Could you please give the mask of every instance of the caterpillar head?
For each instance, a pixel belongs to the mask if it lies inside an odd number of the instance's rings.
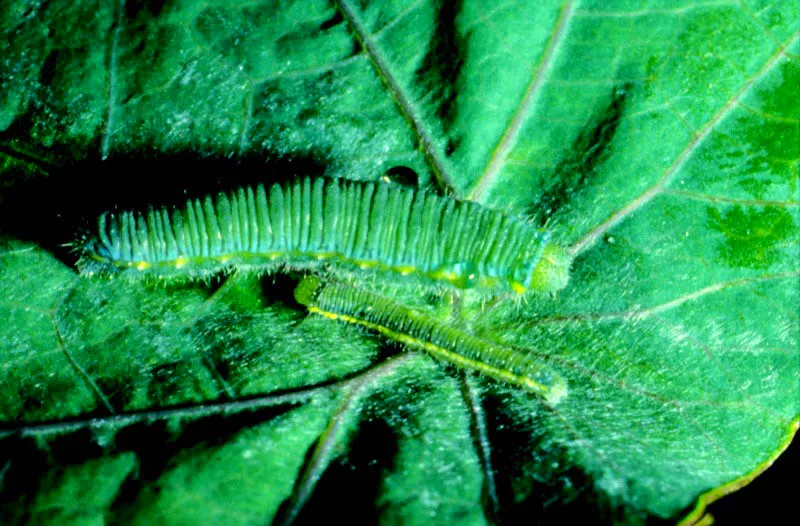
[[[569,280],[569,271],[572,260],[568,252],[563,248],[550,242],[545,248],[540,259],[533,270],[530,285],[531,290],[546,292],[554,292],[565,288]]]

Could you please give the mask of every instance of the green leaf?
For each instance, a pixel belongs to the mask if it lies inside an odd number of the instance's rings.
[[[640,523],[654,518],[699,520],[706,504],[748,482],[786,448],[800,421],[800,102],[800,2],[522,1],[505,2],[258,2],[11,1],[0,4],[0,341],[0,523],[180,522],[250,524],[339,517],[394,523],[560,522],[581,517],[612,523]],[[390,171],[414,170],[424,183],[543,224],[575,257],[570,285],[558,295],[467,306],[463,313],[473,332],[543,354],[569,380],[569,396],[555,407],[509,386],[461,372],[350,325],[311,315],[290,299],[295,276],[258,277],[237,272],[206,283],[170,285],[78,276],[66,247],[95,214],[141,193],[144,204],[159,202],[167,190],[212,170],[223,185],[266,169],[266,178],[305,172],[370,180]],[[448,310],[443,298],[423,298],[440,310]]]

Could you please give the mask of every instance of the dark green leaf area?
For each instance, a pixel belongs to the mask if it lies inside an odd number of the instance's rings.
[[[125,522],[146,523],[176,520],[206,524],[232,520],[237,523],[254,523],[270,519],[282,500],[290,495],[294,478],[301,467],[303,456],[321,432],[333,406],[329,401],[321,400],[300,408],[269,408],[222,417],[217,416],[199,420],[174,418],[152,423],[142,422],[118,429],[105,429],[102,424],[93,431],[85,430],[66,434],[54,433],[34,439],[4,439],[7,473],[17,483],[6,491],[0,505],[0,514],[12,523],[17,521],[82,523],[113,520]],[[221,498],[238,509],[233,520],[229,508],[214,508],[199,504],[209,498]]]
[[[725,243],[717,248],[718,256],[726,265],[735,267],[768,268],[780,258],[782,248],[788,248],[797,245],[788,243],[788,239],[797,228],[794,219],[788,211],[781,209],[746,210],[741,207],[730,208],[723,216],[717,208],[708,208],[709,226],[725,235]]]

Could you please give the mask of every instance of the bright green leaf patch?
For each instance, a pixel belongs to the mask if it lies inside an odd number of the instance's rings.
[[[514,1],[489,5],[485,2],[202,2],[175,0],[159,3],[19,0],[0,5],[0,523],[172,522],[251,524],[315,519],[400,523],[584,522],[629,523],[681,518],[706,494],[701,505],[759,472],[789,440],[800,414],[800,104],[797,100],[800,2]],[[557,294],[490,300],[429,294],[372,281],[357,285],[391,292],[392,300],[546,361],[568,381],[568,397],[556,407],[517,389],[407,351],[366,330],[308,313],[291,298],[300,275],[225,274],[201,283],[167,284],[77,275],[68,248],[100,209],[114,209],[116,196],[162,194],[187,170],[201,182],[199,158],[212,163],[220,189],[248,173],[269,182],[307,173],[374,181],[387,172],[418,173],[421,183],[544,224],[574,257],[569,286]]]

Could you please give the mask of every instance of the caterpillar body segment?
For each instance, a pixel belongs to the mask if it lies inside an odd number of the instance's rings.
[[[325,284],[316,276],[308,276],[302,280],[295,290],[295,300],[307,307],[309,311],[329,318],[359,325],[378,332],[411,348],[424,351],[441,360],[465,369],[479,372],[496,380],[515,385],[541,396],[550,404],[556,404],[567,395],[567,382],[545,362],[517,349],[473,335],[448,323],[431,317],[429,313],[396,303],[380,295],[350,286],[333,283]]]
[[[281,185],[246,187],[230,192],[188,201],[181,207],[152,209],[143,214],[130,211],[106,213],[99,218],[97,237],[86,245],[79,265],[84,272],[123,272],[129,275],[147,275],[163,278],[197,278],[229,268],[268,272],[282,269],[323,270],[350,276],[370,272],[427,286],[443,285],[458,289],[473,289],[489,294],[557,290],[566,286],[570,261],[564,250],[550,242],[549,233],[518,219],[468,202],[461,202],[413,188],[381,182],[362,182],[309,177],[295,179]]]

